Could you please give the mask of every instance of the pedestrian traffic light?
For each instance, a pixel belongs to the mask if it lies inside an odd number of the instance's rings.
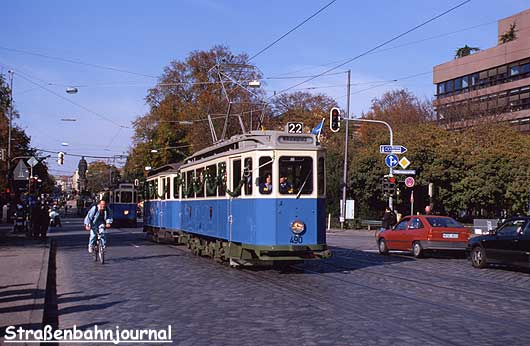
[[[63,165],[64,163],[64,156],[65,156],[64,152],[59,152],[58,155],[57,163],[60,165]]]
[[[330,130],[333,132],[338,132],[340,129],[340,123],[341,119],[340,114],[340,109],[336,107],[333,107],[330,111]]]

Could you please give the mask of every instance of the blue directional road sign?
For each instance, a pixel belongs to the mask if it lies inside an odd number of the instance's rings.
[[[380,145],[380,153],[387,154],[402,154],[406,152],[407,150],[407,148],[403,146],[399,145]]]
[[[385,164],[390,168],[396,167],[398,164],[398,160],[399,162],[397,155],[391,154],[389,155],[387,155],[385,159]]]

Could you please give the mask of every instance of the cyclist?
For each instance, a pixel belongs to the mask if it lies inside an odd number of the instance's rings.
[[[106,244],[104,228],[110,228],[112,222],[113,222],[111,210],[106,206],[106,202],[103,198],[97,204],[90,208],[84,220],[85,228],[86,231],[90,231],[88,250],[89,254],[93,252],[93,248],[96,243],[97,235],[98,230],[101,237],[101,245],[103,250]]]

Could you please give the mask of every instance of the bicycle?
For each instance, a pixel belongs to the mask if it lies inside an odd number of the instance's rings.
[[[97,262],[99,258],[100,264],[104,264],[105,258],[105,251],[101,243],[101,236],[100,232],[98,227],[98,230],[94,233],[96,233],[96,244],[93,248],[93,253],[94,261]]]

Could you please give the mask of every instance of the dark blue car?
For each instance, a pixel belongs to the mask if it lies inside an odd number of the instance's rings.
[[[493,263],[525,267],[530,267],[530,217],[514,217],[507,220],[503,223],[495,230],[489,234],[474,237],[469,239],[467,249],[472,265],[477,268],[483,268]]]

